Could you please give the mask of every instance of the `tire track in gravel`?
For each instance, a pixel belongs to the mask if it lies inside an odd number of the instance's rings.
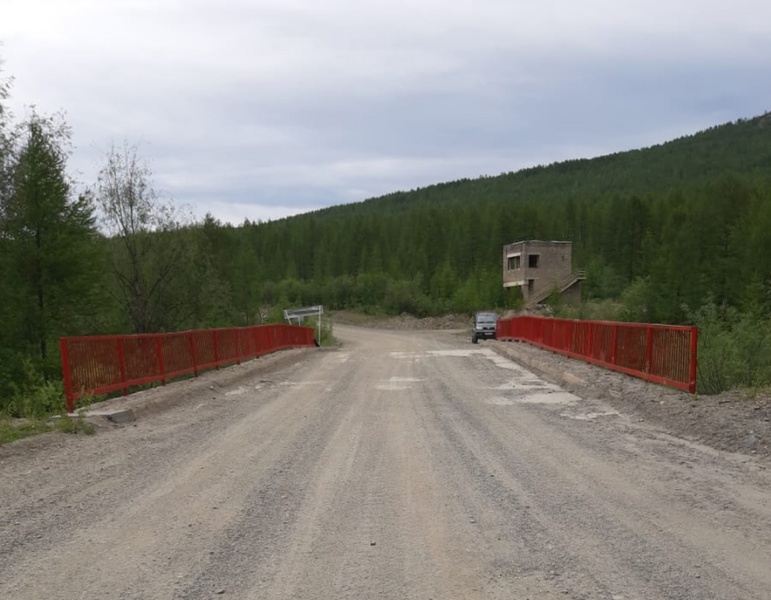
[[[325,379],[329,384],[299,401],[312,402],[316,407],[315,414],[305,420],[301,428],[278,445],[267,450],[268,459],[260,458],[268,466],[260,474],[259,469],[247,466],[241,474],[248,491],[227,527],[211,545],[215,548],[207,559],[197,564],[188,581],[178,594],[180,598],[208,598],[216,590],[227,589],[229,594],[241,596],[257,581],[260,585],[273,581],[293,539],[292,533],[328,439],[343,420],[350,409],[350,390],[355,371],[339,370],[339,357],[331,354],[326,358]],[[336,381],[331,378],[341,375]],[[316,399],[309,397],[317,393]]]
[[[197,380],[192,380],[145,392],[156,396],[169,395],[185,397],[186,402],[171,411],[157,415],[151,420],[124,427],[101,426],[109,431],[92,437],[52,435],[30,438],[9,446],[0,447],[0,462],[3,480],[0,519],[9,525],[0,535],[0,549],[8,560],[0,562],[0,578],[16,552],[38,551],[55,542],[50,534],[59,532],[69,539],[69,531],[81,530],[114,511],[116,500],[141,493],[154,485],[159,474],[173,473],[183,468],[190,459],[190,447],[201,446],[256,409],[254,403],[233,402],[221,391],[219,381],[225,386],[241,382],[246,369],[255,369],[264,375],[265,369],[293,357],[278,357],[274,355],[248,366],[234,367],[222,373],[211,372]],[[267,409],[276,399],[264,393],[259,400],[262,409]],[[307,359],[295,353],[294,363]],[[262,386],[257,375],[256,385]]]
[[[533,519],[539,527],[528,548],[531,555],[544,557],[539,569],[545,576],[556,573],[559,586],[569,593],[590,597],[665,598],[763,598],[771,582],[769,548],[748,545],[745,536],[727,528],[714,529],[716,523],[693,517],[690,508],[661,501],[655,478],[652,485],[635,477],[633,463],[619,469],[606,448],[604,435],[598,439],[591,427],[576,429],[576,421],[561,420],[568,425],[550,431],[550,424],[563,408],[548,404],[513,403],[500,407],[485,403],[475,390],[489,385],[490,376],[500,375],[481,363],[471,370],[468,362],[452,365],[443,362],[444,382],[466,366],[466,394],[457,378],[438,393],[452,405],[452,417],[445,420],[447,434],[464,455],[468,470],[489,500],[488,510],[493,514],[507,501],[513,504],[511,493],[528,507],[526,521],[519,526],[531,537]],[[756,505],[757,512],[744,515],[745,523],[768,522],[769,510]],[[643,461],[658,460],[648,452]]]
[[[291,598],[362,598],[378,596],[393,598],[431,597],[418,594],[421,589],[435,592],[443,587],[440,582],[453,580],[453,571],[437,569],[433,558],[441,553],[441,548],[432,550],[437,533],[429,526],[437,520],[435,514],[425,514],[436,506],[436,493],[433,504],[422,479],[414,476],[415,469],[424,462],[420,449],[421,432],[416,427],[412,408],[416,386],[421,377],[416,364],[400,364],[388,359],[391,349],[402,350],[412,345],[408,337],[384,335],[377,346],[359,357],[363,361],[352,389],[355,400],[322,453],[317,472],[292,535],[294,541],[274,578],[252,588],[248,597]],[[431,518],[416,518],[417,513]]]
[[[313,427],[312,422],[334,421],[336,415],[324,404],[322,396],[307,393],[303,386],[273,386],[254,381],[255,396],[237,395],[221,403],[196,404],[160,415],[154,422],[105,434],[128,433],[118,448],[125,452],[127,444],[137,443],[133,461],[122,462],[123,476],[95,482],[101,494],[87,492],[90,500],[75,506],[70,498],[60,512],[65,516],[52,528],[55,536],[33,546],[27,545],[21,559],[5,561],[0,588],[14,597],[73,598],[82,589],[91,590],[88,597],[112,598],[161,597],[175,596],[216,545],[224,525],[235,515],[242,498],[252,489],[255,480],[276,477],[277,470],[271,468],[284,447],[296,440],[298,434]],[[99,436],[88,440],[108,452],[109,441]],[[71,479],[58,484],[71,487],[71,498],[80,496]],[[208,389],[198,394],[197,399],[206,402],[212,393]],[[243,479],[242,473],[254,472],[252,481]],[[312,359],[307,362],[311,368],[320,361]]]

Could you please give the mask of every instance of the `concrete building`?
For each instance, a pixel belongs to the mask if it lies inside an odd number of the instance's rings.
[[[558,290],[569,303],[579,303],[581,281],[585,279],[583,270],[572,270],[572,241],[541,241],[533,240],[513,243],[503,246],[503,288],[521,288],[526,307],[530,307],[544,301],[553,291]]]

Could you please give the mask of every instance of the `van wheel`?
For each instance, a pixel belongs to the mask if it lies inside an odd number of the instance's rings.
[[[476,334],[472,334],[472,340],[471,340],[473,344],[477,344],[478,340],[478,339]]]

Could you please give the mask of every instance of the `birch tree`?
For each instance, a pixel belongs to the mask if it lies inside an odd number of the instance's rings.
[[[173,330],[185,319],[186,297],[178,292],[185,276],[186,251],[182,235],[176,235],[190,219],[170,201],[163,199],[154,187],[151,169],[140,157],[135,146],[124,144],[121,148],[113,146],[99,175],[95,193],[101,227],[111,239],[111,271],[116,283],[111,294],[120,307],[126,320],[135,333],[159,332]]]

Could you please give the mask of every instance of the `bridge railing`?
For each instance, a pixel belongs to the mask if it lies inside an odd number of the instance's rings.
[[[580,359],[603,367],[693,393],[696,389],[697,361],[697,327],[597,321],[585,321],[526,316],[498,320],[497,339],[523,341],[570,357]]]
[[[120,390],[125,395],[131,387],[160,381],[163,385],[167,380],[187,374],[197,375],[202,371],[228,364],[237,363],[282,349],[314,346],[313,328],[277,324],[251,327],[201,330],[156,334],[73,337],[60,338],[60,345],[64,385],[68,411],[73,412],[77,398],[89,395],[104,394]]]

